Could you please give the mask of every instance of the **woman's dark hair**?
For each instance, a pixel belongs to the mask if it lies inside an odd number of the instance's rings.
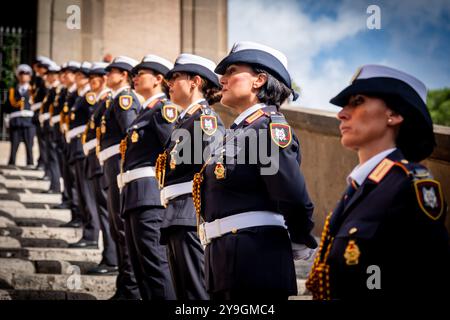
[[[262,73],[267,76],[267,80],[265,84],[261,88],[257,95],[259,102],[264,103],[268,105],[275,105],[279,109],[282,103],[292,94],[292,90],[283,83],[277,79],[268,72],[260,67],[252,66],[253,71],[256,73]]]
[[[418,120],[421,116],[417,110],[400,97],[395,95],[384,94],[372,95],[383,100],[388,108],[403,116],[403,121],[400,126],[396,139],[396,145],[402,152],[406,159],[414,162],[418,162],[429,156],[432,152],[435,145],[433,133],[433,130],[426,130],[423,123]]]
[[[198,75],[201,79],[202,80],[200,88],[203,94],[209,105],[212,105],[220,101],[222,97],[221,93],[221,89],[216,86],[209,81],[202,77],[202,76]],[[188,77],[193,77],[198,74],[188,73]]]

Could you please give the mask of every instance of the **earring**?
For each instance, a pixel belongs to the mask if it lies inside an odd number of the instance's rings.
[[[392,121],[392,119],[390,117],[388,120],[388,123],[391,123]]]

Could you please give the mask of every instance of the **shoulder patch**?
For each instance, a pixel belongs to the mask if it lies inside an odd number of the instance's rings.
[[[433,220],[438,220],[442,216],[444,209],[444,200],[440,183],[437,181],[432,179],[414,180],[414,186],[418,203],[420,208],[427,216]]]
[[[85,98],[86,96],[86,100],[90,105],[94,105],[96,101],[96,94],[93,92],[88,92],[87,94],[86,92]]]
[[[380,162],[377,166],[371,173],[368,178],[373,181],[377,183],[378,183],[382,180],[395,164],[395,162],[389,159],[385,158],[384,160]]]
[[[195,105],[194,108],[193,106],[189,112],[186,112],[190,115],[192,115],[196,112],[202,108],[202,105],[200,104]]]
[[[178,111],[176,106],[174,105],[170,105],[164,105],[162,109],[162,115],[165,120],[170,123],[173,123],[178,117]]]
[[[200,117],[200,122],[201,128],[205,134],[209,135],[210,136],[214,134],[217,130],[218,126],[217,119],[217,117],[213,115],[203,115],[201,116]]]
[[[257,111],[252,114],[248,117],[247,117],[245,121],[249,124],[250,124],[258,119],[262,116],[265,115],[265,112],[260,109],[257,110]]]
[[[123,95],[119,97],[119,105],[123,110],[127,110],[132,106],[133,102],[133,97],[130,95]]]
[[[292,139],[292,131],[290,126],[286,123],[270,123],[270,132],[271,138],[276,145],[283,148],[287,147],[291,143]]]

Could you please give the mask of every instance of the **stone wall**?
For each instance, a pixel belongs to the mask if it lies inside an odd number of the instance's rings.
[[[334,208],[346,186],[345,180],[347,176],[356,165],[358,160],[356,153],[345,149],[340,142],[339,122],[334,113],[292,106],[284,106],[281,110],[299,138],[302,152],[302,163],[301,168],[304,174],[310,195],[315,205],[315,234],[320,235],[326,215]],[[433,154],[423,162],[431,171],[437,180],[441,182],[445,198],[450,201],[450,127],[435,126],[435,133],[437,144]],[[221,106],[215,107],[226,125],[230,125],[236,116],[232,109]],[[450,231],[450,217],[447,215],[446,226]]]
[[[146,54],[153,53],[173,61],[180,52],[186,52],[199,54],[218,62],[227,52],[227,0],[131,0],[127,1],[117,0],[39,0],[38,6],[37,49],[37,54],[49,56],[57,62],[61,63],[70,59],[77,60],[100,61],[107,52],[113,56],[120,55],[126,55],[139,60]],[[66,27],[66,20],[69,15],[65,11],[69,5],[78,5],[81,10],[81,30],[71,30]]]

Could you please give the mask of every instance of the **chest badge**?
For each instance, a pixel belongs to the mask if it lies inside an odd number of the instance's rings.
[[[106,122],[104,114],[101,119],[101,134],[105,134],[106,132]]]
[[[349,265],[356,265],[359,263],[360,251],[358,246],[355,241],[356,240],[349,240],[349,241],[345,250],[344,257],[346,260],[346,264]]]
[[[71,121],[75,120],[75,113],[72,112],[70,115],[70,119]]]
[[[131,136],[131,142],[134,143],[138,142],[139,138],[139,133],[138,135],[137,131],[133,131],[132,135]]]
[[[214,172],[215,175],[217,180],[221,180],[225,179],[226,175],[226,169],[224,165],[223,164],[223,155],[225,151],[225,149],[222,149],[219,157],[215,167]]]

